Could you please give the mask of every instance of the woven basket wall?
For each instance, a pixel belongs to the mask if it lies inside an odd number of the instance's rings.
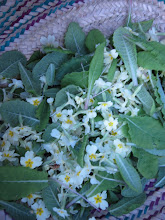
[[[86,33],[92,29],[96,28],[103,32],[107,37],[114,32],[115,29],[124,24],[128,14],[129,5],[127,0],[0,0],[0,54],[15,49],[20,50],[28,59],[33,52],[34,51],[41,48],[40,41],[41,36],[53,35],[62,47],[64,34],[66,32],[68,24],[73,21],[78,22]],[[133,220],[137,219],[144,220],[152,219],[159,220],[165,220],[165,188],[154,188],[155,180],[151,180],[148,184],[145,189],[147,195],[147,199],[144,205],[126,215],[116,218],[112,216],[106,211],[98,213],[94,211],[93,216],[97,216],[98,219],[109,219],[113,220],[117,219],[124,220]],[[150,0],[132,0],[132,12],[131,14],[133,22],[147,20],[153,18],[154,20],[154,27],[155,25],[160,32],[165,32],[165,6],[164,1]],[[6,220],[8,218],[4,212],[0,212],[0,220]]]

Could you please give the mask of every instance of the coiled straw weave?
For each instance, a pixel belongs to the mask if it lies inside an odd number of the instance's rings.
[[[3,52],[16,49],[21,51],[28,59],[33,52],[34,51],[41,48],[40,40],[41,36],[54,35],[56,39],[62,47],[63,43],[63,39],[69,23],[73,21],[78,22],[86,33],[92,29],[96,28],[103,32],[105,36],[109,36],[113,33],[115,29],[124,24],[125,21],[128,15],[129,5],[128,0],[2,0],[0,3],[0,54],[5,53]],[[93,214],[97,219],[124,220],[133,220],[137,219],[142,220],[165,220],[165,188],[155,188],[154,186],[155,180],[151,180],[148,184],[145,189],[147,195],[147,199],[143,206],[142,206],[128,214],[117,218],[110,215],[107,211],[95,212]],[[165,32],[165,5],[163,1],[151,0],[132,0],[132,6],[131,17],[133,22],[142,21],[154,18],[154,27],[155,25],[160,32]],[[2,211],[0,217],[1,220],[7,219]]]

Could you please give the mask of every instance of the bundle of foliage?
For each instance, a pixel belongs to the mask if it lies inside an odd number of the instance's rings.
[[[157,178],[156,187],[162,187],[165,183],[165,96],[164,92],[165,86],[165,46],[159,42],[158,33],[151,28],[153,20],[137,23],[129,23],[127,27],[119,27],[108,40],[99,30],[93,29],[86,35],[77,23],[71,23],[66,33],[64,42],[65,48],[58,46],[53,36],[42,37],[41,41],[43,45],[42,51],[35,51],[28,61],[19,51],[10,51],[3,54],[0,58],[0,95],[1,144],[0,157],[0,206],[15,219],[42,220],[52,217],[54,219],[95,219],[92,215],[92,209],[108,210],[111,215],[118,216],[126,214],[142,205],[146,198],[144,188],[150,179]]]

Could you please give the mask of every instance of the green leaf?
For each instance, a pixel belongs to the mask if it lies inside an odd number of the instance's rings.
[[[104,36],[101,31],[98,30],[98,29],[94,29],[90,31],[87,36],[85,42],[86,47],[87,47],[90,52],[94,52],[96,48],[97,43],[98,44],[102,44],[100,43],[106,42],[106,40]]]
[[[146,51],[140,52],[138,54],[138,65],[146,69],[155,70],[159,71],[160,70],[164,71],[165,69],[165,45],[161,44],[158,42],[153,41],[151,42],[142,42],[146,49]]]
[[[32,193],[34,193],[41,190],[47,186],[48,184],[47,174],[46,172],[42,172],[25,167],[9,167],[5,166],[7,167],[0,167],[0,177],[1,175],[0,184],[0,199],[5,200],[17,200],[21,198],[25,197]]]
[[[119,53],[124,62],[125,65],[127,70],[131,75],[133,82],[134,86],[136,86],[138,85],[136,73],[137,71],[137,55],[136,46],[131,42],[125,38],[125,35],[131,37],[132,35],[129,31],[122,27],[119,27],[114,33],[113,37],[114,45],[116,49]]]
[[[86,55],[86,56],[73,58],[63,64],[57,71],[55,80],[55,85],[59,85],[62,79],[65,75],[73,72],[77,72],[88,71],[89,69],[89,65],[92,58],[92,56],[88,55]]]
[[[114,188],[118,185],[119,185],[119,183],[112,180],[114,179],[114,178],[112,174],[108,174],[107,172],[103,171],[104,172],[99,172],[99,175],[103,177],[103,178],[102,178],[98,176],[96,176],[96,178],[100,183],[92,185],[92,186],[86,193],[87,197],[91,197],[105,190],[110,190]],[[102,179],[104,178],[108,178],[109,179]]]
[[[88,135],[85,135],[83,139],[83,143],[82,141],[81,146],[78,152],[77,153],[77,161],[79,165],[83,168],[84,166],[84,158],[85,150],[87,145],[88,139]]]
[[[129,128],[129,133],[131,137],[132,142],[136,144],[139,147],[146,149],[157,149],[161,150],[165,149],[165,136],[164,138],[165,129],[158,120],[153,119],[155,118],[144,116],[146,117],[135,116],[133,117],[121,115],[120,117],[125,119],[127,121]]]
[[[158,156],[165,156],[165,148],[164,150],[150,149],[144,149],[145,151],[151,154]]]
[[[18,63],[21,62],[24,66],[26,63],[26,58],[23,54],[18,51],[10,51],[6,52],[0,56],[0,72],[4,77],[9,78],[13,78],[19,75],[19,70]]]
[[[78,86],[82,88],[87,88],[88,86],[88,72],[86,71],[84,72],[75,72],[68,74],[65,75],[61,82],[62,87],[65,87],[69,85],[74,85]]]
[[[144,86],[142,86],[140,90],[137,94],[138,99],[140,100],[143,105],[143,108],[144,110],[147,114],[152,116],[155,111],[155,103],[152,97],[149,92],[148,92]]]
[[[151,19],[149,20],[135,23],[131,23],[131,25],[129,25],[132,30],[136,32],[146,32],[151,28],[153,23],[153,19]]]
[[[42,157],[43,157],[43,156],[45,152],[45,150],[43,150],[43,148],[42,144],[34,141],[32,145],[32,149],[35,154],[36,155]]]
[[[48,86],[53,86],[54,85],[55,77],[55,65],[51,63],[48,68],[46,72],[46,82]]]
[[[44,93],[45,96],[47,97],[56,98],[56,96],[57,92],[61,89],[57,88],[49,88],[51,89],[47,89]]]
[[[133,190],[140,193],[141,191],[142,193],[142,187],[139,175],[135,168],[130,164],[128,163],[126,159],[122,158],[119,154],[116,154],[116,159],[117,165],[122,177],[123,177],[124,180],[132,190]]]
[[[66,48],[80,55],[82,55],[86,54],[85,43],[85,34],[82,30],[78,23],[72,22],[71,22],[68,27],[68,29],[65,36],[65,44]]]
[[[157,59],[155,55],[150,52],[143,51],[145,52],[139,52],[138,55],[137,60],[138,58],[138,65],[146,69],[153,70],[155,70],[160,71],[160,70],[164,71],[165,69],[165,63],[161,63],[159,59],[158,58]]]
[[[8,101],[2,104],[0,108],[0,112],[3,120],[7,123],[8,123],[13,127],[15,127],[21,124],[19,122],[19,118],[21,115],[23,122],[23,124],[29,126],[33,127],[33,128],[39,124],[40,122],[35,116],[36,107],[32,105],[29,103],[23,101],[17,100],[11,100],[13,101]]]
[[[41,53],[39,49],[38,51],[34,51],[34,52],[31,56],[29,60],[27,62],[27,68],[31,70],[32,70],[37,63],[43,58],[44,54]]]
[[[42,139],[44,139],[46,143],[47,141],[48,143],[54,141],[54,136],[53,138],[50,134],[52,130],[56,128],[57,130],[62,131],[61,126],[62,125],[58,122],[51,124],[46,127],[48,128],[46,128],[44,133],[43,134]]]
[[[88,89],[86,105],[88,105],[89,100],[90,96],[91,93],[95,82],[100,76],[102,72],[103,68],[104,51],[105,43],[103,43],[98,46],[97,47],[93,58],[90,64],[88,80]]]
[[[42,131],[47,125],[49,121],[50,111],[50,107],[48,103],[47,104],[47,100],[45,97],[44,99],[39,105],[36,111],[36,117],[40,120],[40,124],[36,127],[37,131]]]
[[[71,94],[75,95],[79,93],[80,91],[79,92],[79,87],[78,87],[74,85],[70,85],[62,89],[56,94],[55,105],[56,109],[59,105],[60,106],[64,104],[68,101],[68,97],[66,93],[69,92]]]
[[[42,197],[47,209],[53,214],[55,214],[55,212],[53,210],[54,207],[60,208],[60,204],[58,200],[58,194],[60,190],[60,189],[59,185],[55,182],[53,181],[49,181],[49,183],[48,187],[44,188],[44,190],[42,192]]]
[[[160,97],[161,101],[163,105],[164,110],[165,108],[165,94],[160,81],[159,75],[157,73],[157,83],[158,93]]]
[[[157,181],[155,184],[155,187],[163,187],[165,184],[165,167],[160,167],[159,169]]]
[[[44,47],[44,50],[46,53],[50,53],[55,51],[58,52],[66,54],[72,54],[70,55],[75,54],[71,51],[66,49],[57,48],[49,47]]]
[[[37,80],[39,80],[40,77],[46,74],[46,72],[48,68],[51,63],[54,64],[56,69],[59,68],[60,65],[67,60],[67,54],[65,54],[58,52],[54,52],[50,53],[43,57],[35,66],[32,72],[33,74],[33,78]]]
[[[21,78],[27,92],[31,92],[35,94],[36,95],[40,95],[41,91],[41,84],[39,80],[34,80],[31,72],[28,70],[19,62],[18,65],[19,63],[19,68],[21,76]]]
[[[107,80],[111,82],[113,81],[116,69],[117,65],[117,59],[113,59],[112,63],[109,69],[107,76]]]
[[[21,204],[19,204],[12,202],[8,202],[0,200],[0,205],[2,205],[7,213],[11,215],[10,216],[17,220],[35,220],[36,218],[37,217],[33,214],[32,210]]]
[[[112,204],[108,210],[109,210],[110,214],[114,215],[115,216],[121,216],[121,215],[130,213],[130,212],[144,204],[145,200],[146,200],[146,196],[145,193],[140,194],[139,196],[131,198],[123,198],[116,203],[117,204]]]
[[[133,191],[132,189],[127,186],[125,188],[124,186],[124,190],[123,188],[121,192],[122,196],[127,197],[135,197],[139,195],[141,193]],[[142,184],[142,191],[144,191],[145,186],[148,181],[148,180],[144,178],[141,180]]]

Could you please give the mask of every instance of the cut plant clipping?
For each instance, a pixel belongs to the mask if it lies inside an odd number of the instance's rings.
[[[85,34],[79,24],[74,22],[70,23],[64,38],[64,46],[60,47],[54,36],[41,37],[42,49],[34,52],[28,61],[21,52],[14,50],[3,53],[0,58],[0,112],[1,139],[0,162],[0,205],[14,220],[23,219],[32,220],[61,219],[95,219],[94,210],[99,212],[103,210],[116,217],[128,213],[144,204],[146,197],[145,186],[152,179],[157,179],[154,187],[163,187],[165,183],[165,54],[165,45],[159,39],[153,26],[153,19],[137,23],[128,22],[128,24],[115,30],[112,36],[106,37],[96,28]]]

